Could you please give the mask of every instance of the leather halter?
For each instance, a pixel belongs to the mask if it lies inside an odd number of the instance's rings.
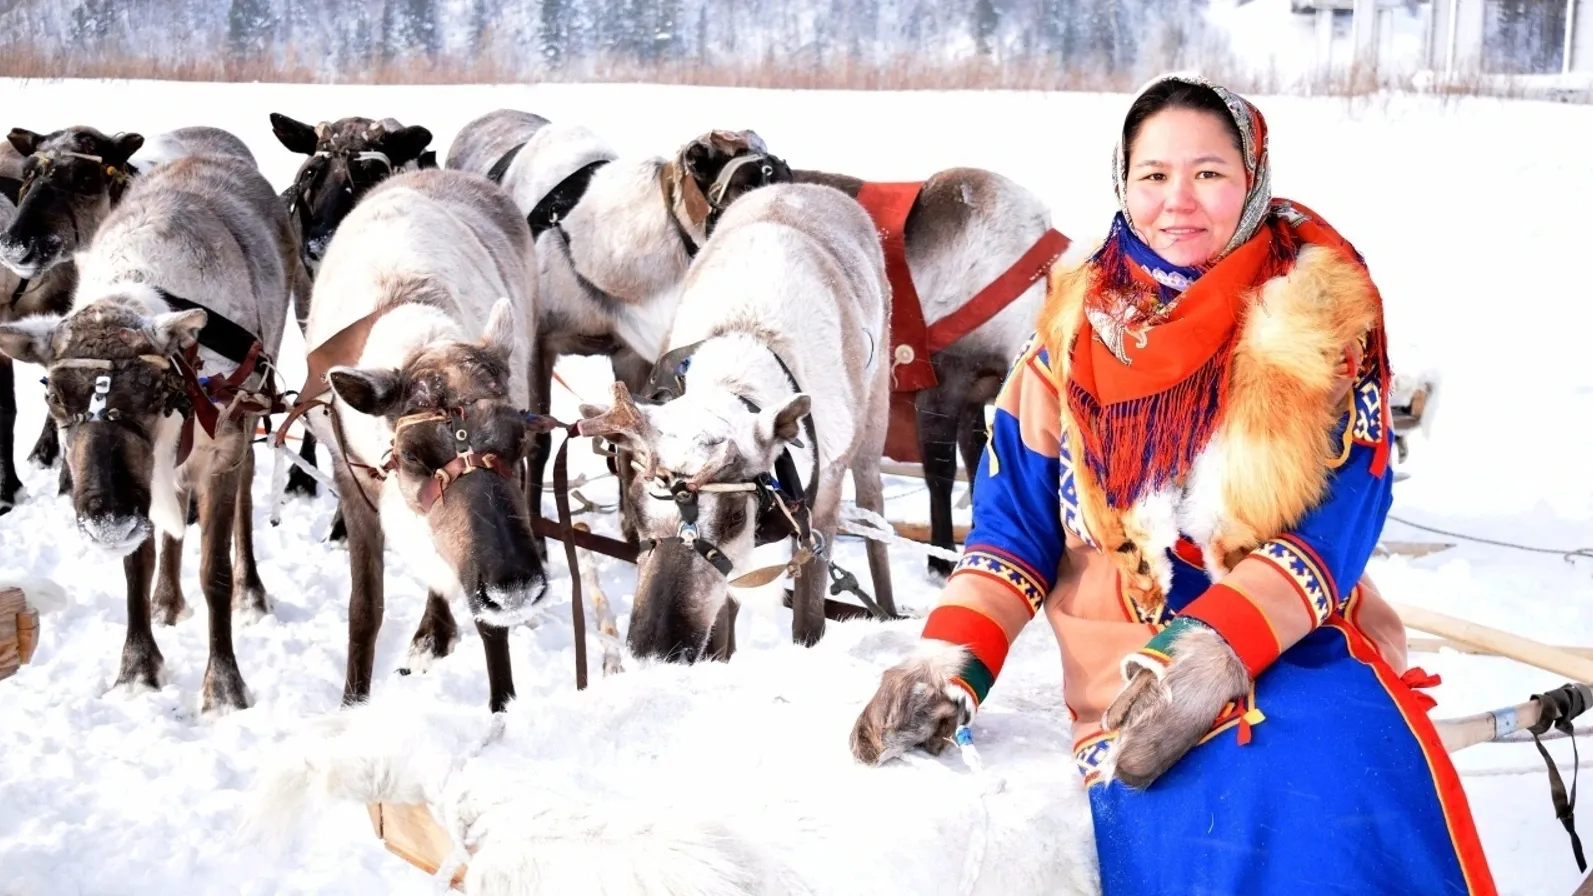
[[[419,412],[402,417],[396,422],[391,445],[395,446],[403,430],[409,426],[430,423],[444,423],[448,425],[456,455],[446,464],[433,472],[432,476],[422,488],[417,499],[423,513],[428,513],[443,497],[448,487],[464,476],[479,470],[491,470],[512,483],[515,472],[494,453],[478,454],[473,447],[463,407]],[[384,473],[380,478],[398,469],[398,462],[390,446],[385,462],[380,469]]]

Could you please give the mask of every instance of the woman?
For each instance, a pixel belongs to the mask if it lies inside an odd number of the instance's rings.
[[[1113,159],[1120,210],[1104,243],[1081,267],[1054,270],[1037,332],[1005,382],[974,493],[973,524],[961,562],[927,621],[918,653],[889,670],[851,733],[858,760],[875,764],[919,746],[938,754],[991,690],[1013,638],[1042,608],[1062,647],[1064,697],[1074,724],[1074,752],[1091,801],[1104,893],[1495,893],[1461,783],[1426,713],[1434,701],[1415,690],[1437,682],[1407,665],[1404,626],[1363,574],[1391,502],[1388,369],[1379,297],[1356,250],[1309,208],[1271,196],[1265,119],[1248,101],[1198,78],[1168,75],[1146,86],[1128,112]]]

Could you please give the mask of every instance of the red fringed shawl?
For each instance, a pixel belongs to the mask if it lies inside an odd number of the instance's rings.
[[[1083,461],[1102,485],[1109,506],[1126,510],[1143,494],[1182,480],[1220,423],[1228,384],[1229,361],[1254,292],[1270,279],[1288,273],[1305,242],[1337,248],[1364,267],[1364,261],[1349,242],[1306,207],[1278,198],[1256,235],[1232,251],[1186,289],[1164,321],[1123,337],[1121,349],[1130,361],[1125,365],[1097,336],[1086,314],[1072,348],[1067,399],[1084,451]],[[1126,258],[1112,239],[1090,260],[1085,308],[1100,310],[1118,306],[1125,291],[1137,302],[1157,295],[1158,284]],[[1387,354],[1379,299],[1379,322],[1368,343],[1386,374]],[[1386,442],[1375,463],[1380,469],[1386,459]]]

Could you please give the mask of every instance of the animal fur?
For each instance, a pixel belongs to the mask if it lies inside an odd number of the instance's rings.
[[[877,765],[902,756],[920,746],[933,756],[943,752],[958,725],[970,720],[971,712],[966,692],[952,682],[953,676],[959,674],[968,657],[967,647],[928,638],[917,645],[913,654],[884,672],[879,687],[854,724],[850,744],[854,757],[865,764]]]
[[[1203,548],[1212,580],[1218,580],[1255,547],[1287,530],[1320,500],[1340,448],[1327,437],[1347,409],[1342,371],[1345,356],[1377,322],[1377,300],[1365,270],[1327,247],[1311,246],[1303,249],[1292,270],[1250,292],[1231,363],[1224,416],[1184,482],[1143,497],[1131,508],[1119,513],[1108,506],[1101,487],[1085,464],[1075,465],[1081,513],[1091,535],[1121,569],[1128,592],[1144,613],[1159,614],[1173,574],[1167,553],[1182,532]],[[1059,379],[1065,381],[1082,313],[1088,267],[1053,270],[1042,325]],[[1082,443],[1065,401],[1060,414],[1071,457],[1083,458]]]
[[[811,451],[817,451],[818,491],[812,506],[813,528],[833,545],[844,473],[852,470],[860,506],[881,513],[883,505],[878,463],[884,438],[888,382],[887,359],[877,349],[889,322],[889,298],[879,241],[865,212],[837,190],[815,185],[786,184],[756,190],[731,205],[686,277],[668,348],[695,345],[682,396],[658,406],[642,406],[643,431],[624,434],[621,441],[649,467],[710,481],[746,481],[771,469],[780,450],[797,437],[799,420],[811,412],[818,444],[795,447],[792,455],[804,480],[812,474]],[[726,599],[725,577],[685,549],[665,544],[642,560],[630,635],[632,649],[643,654],[695,658],[705,645],[710,625]],[[714,541],[739,570],[746,571],[754,536],[746,519],[731,515],[720,525],[718,507],[748,507],[746,494],[703,494],[701,537]],[[634,477],[626,490],[636,510],[638,532],[655,539],[675,535],[680,523],[679,509],[644,477]],[[809,645],[823,632],[824,567],[817,562],[796,580],[794,638]],[[883,604],[890,599],[889,570],[883,544],[871,541],[867,547],[876,595]],[[774,356],[784,359],[802,392],[796,395]],[[742,404],[743,397],[761,409],[755,414]]]
[[[175,311],[158,290],[196,301],[256,335],[268,356],[278,354],[288,301],[288,273],[296,257],[283,251],[287,220],[269,185],[252,164],[234,156],[194,155],[161,165],[136,179],[95,235],[92,245],[73,259],[81,278],[69,316],[42,315],[0,329],[0,348],[13,357],[47,366],[62,358],[127,359],[175,354],[195,342],[208,314],[203,310]],[[150,617],[170,623],[185,612],[177,581],[189,491],[198,491],[201,522],[201,581],[209,609],[213,650],[204,681],[203,709],[208,712],[243,708],[251,703],[231,649],[231,611],[236,608],[255,618],[271,609],[254,561],[250,493],[254,415],[219,425],[214,439],[195,423],[193,451],[180,467],[174,455],[183,418],[148,405],[153,396],[123,391],[117,399],[153,438],[141,449],[116,428],[74,429],[67,459],[74,471],[74,506],[83,530],[109,550],[123,554],[130,589],[128,638],[117,685],[133,689],[160,687],[163,680],[162,661],[149,630]],[[198,354],[204,374],[230,374],[236,363],[201,346]],[[148,581],[154,570],[154,535],[162,537],[162,564],[153,613],[148,607]],[[134,362],[111,378],[126,377],[145,383],[151,370]],[[131,467],[128,477],[88,465],[110,458]],[[122,496],[113,518],[97,511],[107,496]],[[266,374],[257,370],[243,385],[258,391]],[[108,453],[117,440],[134,447]]]
[[[509,347],[499,387],[515,409],[525,408],[529,397],[529,369],[535,361],[536,303],[535,257],[526,224],[507,197],[484,178],[456,171],[434,169],[396,175],[375,186],[337,229],[317,276],[305,333],[310,352],[348,325],[381,308],[390,308],[374,325],[358,357],[331,369],[335,397],[331,412],[340,418],[347,443],[339,445],[327,415],[312,412],[304,418],[319,439],[331,446],[339,487],[340,509],[351,524],[350,561],[354,579],[349,670],[344,699],[353,702],[368,694],[382,595],[382,541],[389,539],[420,557],[430,591],[426,614],[413,641],[411,664],[417,668],[451,650],[454,626],[447,600],[465,595],[457,560],[439,548],[436,514],[429,515],[416,505],[415,484],[396,473],[378,484],[352,474],[348,461],[379,467],[394,441],[394,419],[387,411],[359,413],[350,407],[352,373],[360,373],[370,383],[410,369],[425,352],[461,354],[486,334],[488,344]],[[497,618],[483,609],[477,613],[487,647],[495,710],[513,693],[507,679],[507,637],[501,626],[519,619]],[[442,380],[451,382],[467,368],[439,371]],[[363,490],[379,508],[379,516],[371,513],[360,496]]]

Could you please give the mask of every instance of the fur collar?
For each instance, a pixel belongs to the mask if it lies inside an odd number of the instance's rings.
[[[1203,549],[1208,573],[1215,582],[1258,545],[1287,531],[1318,503],[1345,447],[1331,438],[1345,412],[1354,408],[1345,357],[1358,344],[1364,354],[1368,334],[1379,323],[1378,296],[1364,268],[1335,249],[1308,244],[1288,273],[1271,279],[1249,294],[1231,364],[1223,417],[1183,483],[1143,497],[1127,511],[1112,510],[1087,464],[1074,463],[1080,512],[1090,540],[1113,559],[1122,574],[1123,589],[1147,622],[1161,619],[1173,575],[1168,553],[1182,533]],[[1052,268],[1040,325],[1059,384],[1067,382],[1071,349],[1079,329],[1090,268],[1083,265]],[[1065,401],[1059,405],[1067,455],[1081,459],[1083,450]]]

